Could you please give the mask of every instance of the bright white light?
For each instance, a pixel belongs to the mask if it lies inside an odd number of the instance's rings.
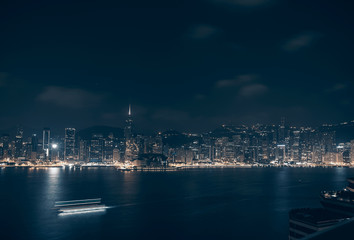
[[[103,212],[107,211],[104,209],[96,209],[87,211],[73,212],[62,212],[58,214],[59,216],[72,215],[83,214],[92,213]]]
[[[58,145],[54,143],[53,142],[52,147],[53,149],[57,149],[58,147]]]
[[[100,210],[104,210],[110,207],[103,206],[99,206],[99,207],[82,208],[76,209],[69,209],[61,210],[60,208],[61,213],[82,213],[95,211]]]

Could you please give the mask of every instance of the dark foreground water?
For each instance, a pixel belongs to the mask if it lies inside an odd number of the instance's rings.
[[[318,194],[323,190],[340,189],[346,185],[346,178],[354,175],[354,169],[335,168],[329,169],[272,168],[262,169],[212,169],[171,172],[119,172],[112,168],[93,168],[80,170],[55,168],[40,169],[9,168],[0,170],[0,239],[59,239],[67,240],[76,239],[184,239],[287,239],[288,229],[288,212],[291,208],[320,206]],[[58,216],[52,208],[55,201],[92,198],[101,197],[106,205],[115,206],[104,213],[96,213],[71,216]]]

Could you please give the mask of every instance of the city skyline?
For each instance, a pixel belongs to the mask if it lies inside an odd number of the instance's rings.
[[[171,129],[153,134],[140,134],[135,127],[132,107],[129,103],[124,129],[105,127],[94,127],[79,131],[75,128],[69,127],[65,128],[65,135],[61,136],[51,133],[51,128],[44,128],[41,142],[36,133],[31,132],[31,138],[26,139],[22,126],[17,127],[15,138],[7,134],[3,134],[0,139],[0,157],[3,165],[15,164],[19,165],[64,164],[68,163],[85,164],[123,165],[138,167],[157,167],[178,166],[182,164],[189,166],[204,164],[208,166],[229,165],[236,166],[241,165],[292,166],[302,165],[321,166],[342,165],[349,166],[354,163],[354,121],[331,125],[324,125],[318,128],[289,126],[283,116],[279,125],[262,125],[258,124],[250,126],[240,125],[241,126],[224,125],[204,133],[199,134],[188,132],[179,132]]]

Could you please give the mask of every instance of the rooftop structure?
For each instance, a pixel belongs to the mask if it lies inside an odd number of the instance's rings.
[[[316,208],[312,209],[308,208],[302,209],[295,209],[290,211],[289,216],[289,240],[300,239],[316,232],[324,230],[342,221],[348,219],[344,215],[332,212],[326,209],[322,208]]]

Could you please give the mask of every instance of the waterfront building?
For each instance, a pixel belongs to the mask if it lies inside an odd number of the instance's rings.
[[[100,134],[94,134],[90,142],[89,161],[92,162],[102,162],[103,160],[103,147],[104,143],[103,136]]]
[[[113,151],[113,162],[120,162],[121,161],[120,152],[118,148],[114,148]]]
[[[334,152],[328,152],[323,155],[322,163],[329,165],[335,165],[343,163],[343,155],[342,153]]]
[[[139,146],[136,141],[136,140],[133,135],[133,121],[132,114],[131,105],[129,105],[128,116],[125,127],[124,131],[125,139],[125,158],[124,156],[125,161],[132,161],[138,158],[139,150],[140,152]]]
[[[49,128],[44,128],[43,131],[43,136],[42,147],[45,154],[47,160],[49,160],[50,156],[50,145],[51,133]]]
[[[282,144],[278,144],[280,145],[277,145],[276,158],[276,159],[279,163],[283,163],[287,160],[286,157],[286,145]]]
[[[24,156],[23,141],[23,131],[22,127],[19,126],[17,129],[15,140],[14,148],[15,146],[14,153],[14,158],[17,159]]]
[[[132,138],[133,136],[133,123],[132,114],[131,105],[129,104],[128,116],[126,120],[126,124],[124,130],[124,135],[126,140],[128,140]]]
[[[37,160],[38,146],[38,139],[37,134],[32,134],[31,141],[31,156],[30,158],[32,161],[36,161]]]
[[[86,140],[82,140],[82,138],[79,142],[79,160],[82,161],[86,161],[84,162],[88,161],[89,151],[88,141]]]
[[[125,161],[132,161],[138,158],[139,148],[138,144],[136,143],[135,139],[131,138],[131,139],[126,140],[125,159]]]
[[[65,128],[64,148],[64,160],[69,161],[71,161],[75,159],[75,147],[76,129],[74,128]]]
[[[114,141],[114,137],[113,133],[110,133],[107,138],[104,139],[104,158],[103,156],[104,161],[111,162],[113,161],[113,151],[115,143]]]
[[[300,150],[300,131],[298,130],[296,130],[292,132],[291,150],[291,159],[296,162],[299,162],[301,160],[300,155],[301,157]]]

